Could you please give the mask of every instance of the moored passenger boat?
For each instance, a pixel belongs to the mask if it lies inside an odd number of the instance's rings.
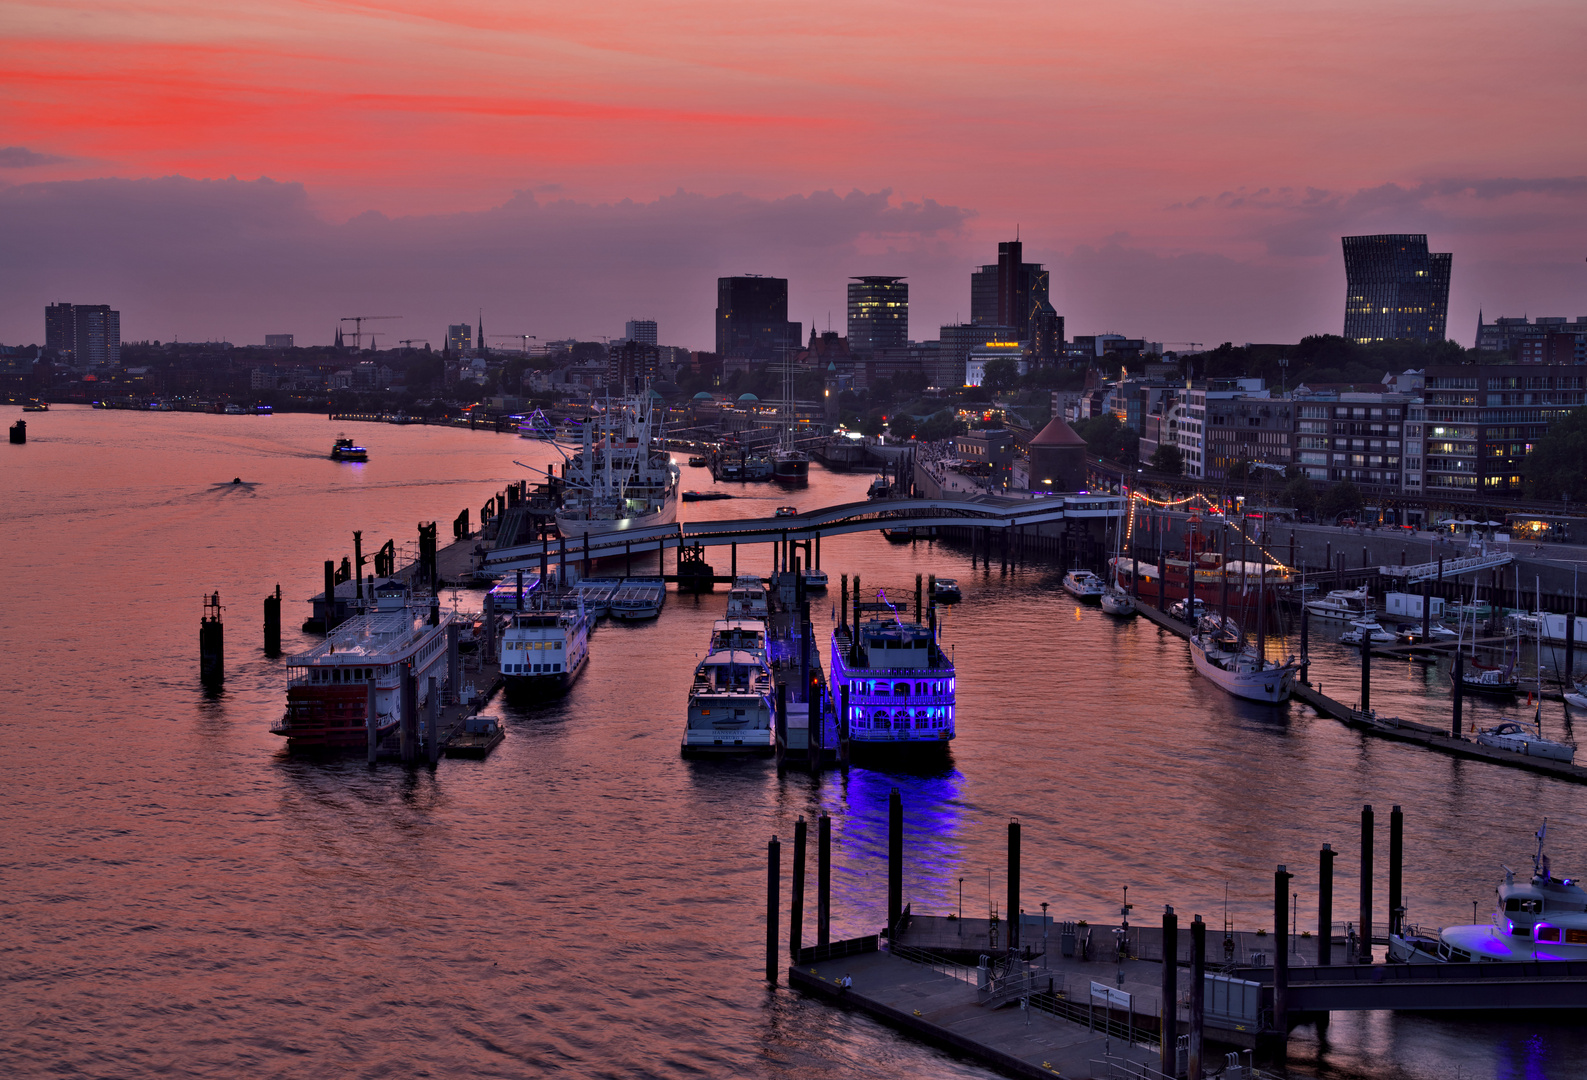
[[[771,756],[775,751],[774,684],[772,672],[764,652],[733,648],[710,652],[697,667],[687,703],[687,719],[680,752],[685,757],[731,755]]]
[[[832,689],[836,697],[847,687],[849,700],[848,733],[851,755],[885,757],[924,752],[945,753],[956,734],[956,674],[954,664],[936,640],[933,626],[905,621],[895,615],[866,618],[856,615],[856,626],[840,625],[831,638]]]
[[[542,603],[525,610],[514,610],[508,613],[501,643],[500,665],[507,695],[521,699],[549,699],[565,694],[587,663],[590,620],[581,604],[573,607],[553,605],[547,597],[536,597]]]
[[[421,599],[415,599],[401,582],[390,580],[376,587],[371,609],[342,623],[314,648],[286,660],[289,677],[286,713],[270,730],[286,739],[292,751],[331,752],[367,749],[369,710],[372,701],[378,738],[383,736],[399,723],[402,677],[410,667],[416,675],[420,706],[427,701],[429,677],[435,676],[444,689],[448,680],[447,636],[455,616]]]
[[[726,613],[729,618],[746,618],[766,620],[769,616],[769,602],[766,589],[761,579],[752,575],[739,575],[736,580],[729,594]]]

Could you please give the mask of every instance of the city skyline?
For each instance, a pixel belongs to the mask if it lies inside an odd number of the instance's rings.
[[[1477,313],[1581,315],[1587,291],[1587,152],[1559,133],[1580,129],[1587,77],[1570,59],[1587,21],[1579,5],[1541,4],[1519,13],[1456,2],[1428,21],[1417,5],[1311,4],[1276,10],[1181,10],[1137,2],[1097,12],[1011,4],[1026,33],[1011,52],[993,25],[929,6],[888,21],[823,3],[758,15],[701,2],[662,14],[625,6],[598,16],[466,2],[435,13],[396,5],[302,9],[273,0],[234,10],[195,9],[167,0],[138,10],[69,1],[10,5],[0,154],[0,342],[28,343],[38,307],[54,295],[97,295],[126,313],[125,338],[327,339],[340,316],[399,309],[420,337],[484,306],[497,326],[550,338],[616,336],[634,306],[661,315],[673,344],[710,348],[712,279],[753,272],[790,279],[790,317],[822,327],[845,311],[845,280],[864,274],[908,277],[914,325],[929,328],[970,318],[962,276],[1017,230],[1032,261],[1048,265],[1054,305],[1074,333],[1117,331],[1167,341],[1278,341],[1339,331],[1340,235],[1421,232],[1458,259],[1450,296],[1450,334],[1469,345]],[[1004,131],[1013,137],[996,154],[942,152]],[[422,62],[425,86],[413,90],[404,72]]]

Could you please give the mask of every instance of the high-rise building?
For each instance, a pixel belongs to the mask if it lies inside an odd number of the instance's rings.
[[[801,347],[801,323],[787,320],[787,279],[747,275],[718,278],[718,300],[716,312],[716,334],[717,354],[724,359],[771,360],[790,354]]]
[[[625,324],[624,339],[641,344],[654,346],[658,344],[658,328],[656,320],[628,320]]]
[[[936,369],[931,375],[933,385],[944,388],[956,388],[963,385],[966,369],[965,365],[972,348],[1019,342],[1019,331],[1015,328],[990,324],[982,325],[960,323],[940,327]]]
[[[447,332],[446,347],[454,357],[461,356],[470,351],[472,340],[472,327],[468,324],[449,324]]]
[[[847,336],[850,350],[855,354],[868,355],[880,348],[902,348],[908,345],[908,286],[901,277],[877,276],[863,276],[852,278],[847,287]]]
[[[611,343],[607,353],[607,387],[613,394],[629,394],[638,392],[646,385],[660,381],[664,375],[660,351],[657,345],[629,338],[623,341]]]
[[[1052,342],[1055,329],[1058,343],[1062,338],[1062,318],[1056,314],[1050,302],[1049,273],[1043,265],[1023,262],[1022,241],[999,242],[999,263],[982,265],[971,274],[971,325],[1017,327],[1022,342]],[[1047,351],[1055,356],[1059,349],[1051,346]],[[1049,358],[1037,349],[1038,358]]]
[[[1439,342],[1445,339],[1452,255],[1448,253],[1429,253],[1426,234],[1382,234],[1341,238],[1348,284],[1343,336],[1359,343],[1389,340]]]
[[[119,312],[106,305],[73,305],[66,302],[46,306],[46,347],[80,365],[120,362],[120,343]]]
[[[273,349],[290,349],[294,347],[294,334],[266,334],[265,339],[265,347]]]

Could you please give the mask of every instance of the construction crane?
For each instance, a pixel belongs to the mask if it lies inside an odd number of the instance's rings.
[[[524,355],[528,356],[528,340],[538,340],[537,336],[526,334],[492,334],[488,337],[510,339],[522,341],[522,350]]]
[[[401,339],[399,343],[406,348],[410,348],[419,343],[422,343],[428,346],[430,343],[428,339]]]
[[[345,322],[351,321],[355,323],[354,342],[355,350],[361,348],[362,341],[361,322],[368,321],[390,319],[398,319],[402,316],[378,315],[380,316],[364,316],[344,317],[339,320]]]

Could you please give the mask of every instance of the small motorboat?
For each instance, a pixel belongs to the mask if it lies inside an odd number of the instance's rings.
[[[792,517],[797,515],[798,511],[797,507],[789,506],[781,506],[776,508],[774,516],[778,518]]]
[[[932,600],[939,603],[948,602],[956,602],[962,599],[961,589],[956,579],[943,577],[935,578],[932,588]]]
[[[1504,721],[1493,727],[1479,730],[1476,741],[1481,746],[1508,750],[1527,756],[1569,763],[1573,762],[1575,749],[1573,745],[1543,738],[1540,725],[1535,733],[1529,728],[1515,721]]]
[[[707,467],[709,463],[708,459],[703,456],[692,456],[687,459],[687,464],[691,467]]]
[[[1304,601],[1303,608],[1314,618],[1350,622],[1371,617],[1373,606],[1367,588],[1363,586],[1353,590],[1332,590],[1322,598]]]
[[[881,530],[883,535],[890,543],[908,543],[914,539],[913,529],[908,527],[900,528],[885,528]]]
[[[1386,629],[1374,619],[1368,618],[1353,621],[1350,629],[1341,634],[1339,639],[1342,644],[1360,645],[1364,638],[1375,644],[1396,642],[1399,635]]]
[[[23,412],[44,412],[49,411],[49,407],[48,403],[42,400],[35,399],[29,401],[21,407]]]
[[[498,717],[476,714],[466,718],[462,728],[448,739],[444,747],[444,756],[451,758],[485,758],[504,738],[504,731]]]
[[[1093,601],[1102,599],[1105,584],[1099,576],[1089,570],[1075,569],[1066,573],[1063,582],[1063,588],[1073,596],[1083,601]]]
[[[1432,622],[1424,639],[1421,624],[1403,624],[1398,627],[1398,641],[1408,644],[1433,643],[1453,639],[1458,636],[1456,632],[1446,627],[1440,622]]]
[[[341,437],[335,440],[330,456],[332,460],[340,462],[368,462],[368,449],[358,445],[351,438]]]
[[[684,502],[713,501],[734,498],[731,493],[712,490],[701,491],[697,490],[684,491],[681,497]]]

